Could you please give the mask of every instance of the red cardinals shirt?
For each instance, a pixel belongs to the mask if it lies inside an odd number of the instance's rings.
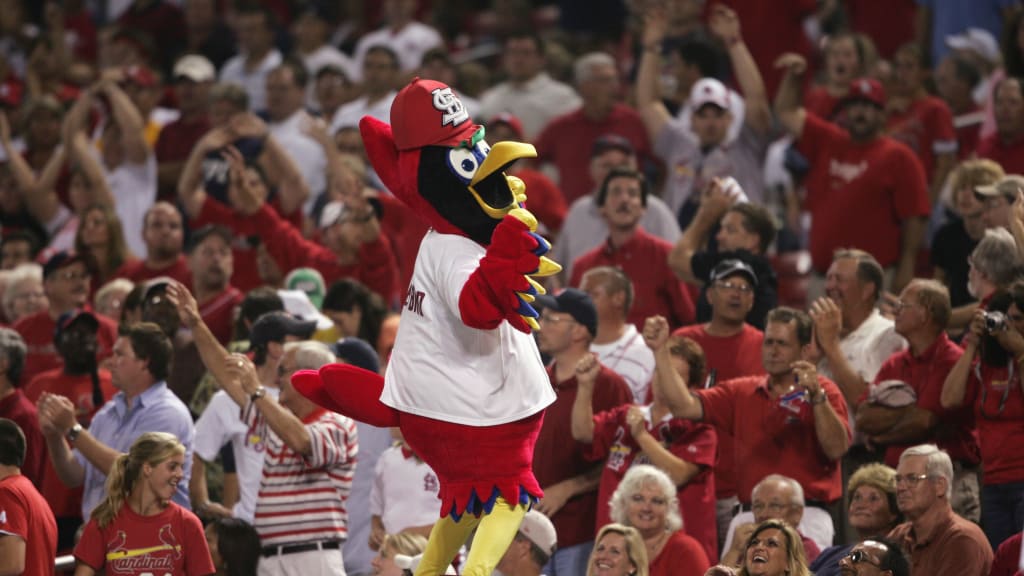
[[[0,535],[8,538],[15,537],[25,541],[25,554],[24,575],[42,576],[54,574],[54,560],[57,550],[57,528],[55,519],[45,500],[36,490],[29,479],[19,473],[0,479]]]
[[[977,146],[976,153],[977,157],[990,159],[1001,165],[1007,174],[1017,174],[1024,173],[1024,135],[1010,142],[1002,141],[997,133],[982,139]]]
[[[889,136],[907,145],[920,159],[927,180],[931,181],[934,174],[935,159],[937,155],[956,153],[958,143],[951,112],[947,104],[940,99],[932,96],[927,96],[913,101],[906,109],[900,112],[890,111],[886,127]]]
[[[27,346],[27,353],[21,381],[28,382],[41,372],[61,367],[64,362],[57,353],[53,340],[57,325],[47,309],[17,321],[12,328],[21,335]],[[99,321],[97,360],[101,362],[112,355],[112,349],[117,337],[117,324],[108,318],[97,314],[95,318]]]

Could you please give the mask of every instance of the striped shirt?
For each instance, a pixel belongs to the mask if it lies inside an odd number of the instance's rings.
[[[251,403],[244,413],[245,421],[255,433],[263,435],[267,444],[259,492],[257,497],[254,525],[265,547],[326,540],[344,541],[347,536],[347,501],[351,488],[358,450],[356,426],[351,419],[319,408],[302,420],[311,438],[312,453],[306,458],[291,449],[267,426],[261,413]]]

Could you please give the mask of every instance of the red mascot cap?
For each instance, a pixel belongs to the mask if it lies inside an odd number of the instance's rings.
[[[450,87],[440,82],[416,78],[396,95],[391,107],[391,124],[395,143],[398,150],[403,151],[431,145],[456,146],[461,142],[470,139],[479,127],[473,122],[458,96],[454,94]]]

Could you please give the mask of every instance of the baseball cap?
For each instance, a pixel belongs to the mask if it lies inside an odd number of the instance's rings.
[[[991,63],[997,62],[1001,59],[1001,55],[998,43],[995,37],[988,31],[984,29],[975,27],[971,27],[958,34],[947,35],[945,39],[946,45],[953,49],[970,51],[975,53]]]
[[[124,83],[130,82],[145,88],[154,87],[157,83],[157,79],[153,72],[148,68],[144,66],[133,65],[124,68]]]
[[[884,88],[878,80],[871,78],[862,77],[854,79],[850,82],[848,94],[841,101],[844,106],[850,103],[858,101],[866,101],[879,107],[884,108],[886,100],[886,94]]]
[[[628,139],[616,134],[606,134],[597,138],[592,145],[591,156],[592,158],[602,154],[609,150],[618,150],[630,156],[635,155],[635,150],[632,144]]]
[[[738,259],[727,259],[722,261],[713,268],[710,274],[710,281],[714,282],[725,279],[734,275],[740,274],[746,277],[754,288],[758,283],[756,274],[752,268],[744,262]]]
[[[596,336],[597,324],[597,314],[593,302],[588,294],[576,288],[566,288],[556,296],[544,295],[536,296],[536,303],[540,306],[556,312],[569,314],[575,321],[585,326],[592,336]]]
[[[520,140],[524,138],[524,133],[522,123],[518,117],[508,112],[501,112],[493,117],[488,123],[489,125],[493,126],[501,124],[508,126],[514,133],[516,137]]]
[[[295,269],[286,276],[284,286],[289,290],[296,290],[304,292],[312,303],[318,309],[322,308],[323,299],[326,289],[324,280],[320,272],[312,268],[304,267]]]
[[[147,283],[143,295],[143,302],[147,302],[152,298],[164,294],[169,286],[174,280],[166,275],[149,280]]]
[[[453,146],[471,138],[480,126],[474,124],[462,102],[446,84],[432,80],[426,80],[416,77],[397,94],[392,104],[390,117],[394,140],[397,148],[401,151],[419,148],[430,145]]]
[[[335,344],[331,345],[331,349],[337,357],[352,365],[375,373],[379,372],[380,366],[380,362],[376,351],[365,341],[356,337],[347,337],[338,340]]]
[[[423,554],[422,553],[414,556],[400,554],[396,554],[393,559],[396,566],[404,572],[415,573],[422,558]],[[449,565],[444,573],[445,576],[456,576],[457,573],[452,565]]]
[[[53,273],[60,269],[71,265],[77,262],[84,262],[89,268],[89,262],[85,255],[71,250],[59,251],[50,255],[43,265],[43,278],[46,279]]]
[[[328,316],[323,315],[310,299],[307,293],[301,290],[293,289],[280,289],[276,291],[283,303],[285,312],[298,319],[305,320],[310,320],[314,322],[317,330],[326,330],[331,328],[334,324]]]
[[[192,232],[185,250],[186,254],[192,254],[198,246],[204,242],[208,237],[215,236],[221,238],[230,248],[233,243],[234,236],[231,230],[223,225],[210,224],[197,229]]]
[[[83,322],[89,325],[94,332],[98,330],[99,326],[99,322],[95,315],[86,310],[78,308],[64,313],[57,319],[54,337],[55,341],[59,339],[62,333],[74,324],[78,322]]]
[[[196,54],[190,54],[179,59],[175,64],[173,70],[174,79],[185,78],[194,82],[206,82],[213,81],[216,77],[216,72],[214,66],[206,57]]]
[[[1012,174],[1004,177],[994,184],[989,185],[977,186],[974,188],[975,194],[985,197],[995,197],[1001,195],[1012,201],[1016,199],[1017,195],[1024,190],[1024,176]]]
[[[250,334],[250,345],[255,346],[265,346],[271,342],[283,342],[287,336],[294,336],[305,339],[310,338],[316,329],[316,320],[307,321],[298,319],[286,312],[275,311],[267,313],[259,317],[253,325]]]
[[[320,229],[325,229],[339,222],[346,211],[345,203],[341,201],[336,200],[327,203],[322,209],[318,223]]]
[[[691,90],[689,100],[692,109],[696,111],[706,105],[713,105],[724,110],[729,110],[730,96],[728,88],[719,80],[712,78],[703,78],[694,84]]]
[[[551,521],[543,514],[536,510],[530,510],[525,515],[518,531],[550,557],[554,552],[556,547],[557,541],[556,531]]]
[[[893,408],[900,408],[916,404],[917,396],[915,389],[906,382],[899,380],[885,380],[870,388],[867,400],[871,403]]]

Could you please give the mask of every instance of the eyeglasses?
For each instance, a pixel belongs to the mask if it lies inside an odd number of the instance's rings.
[[[896,475],[895,477],[896,485],[905,484],[909,486],[915,486],[924,480],[925,480],[931,477],[926,474],[906,474],[904,475]]]
[[[864,550],[853,550],[845,556],[853,565],[864,563],[869,564],[877,568],[881,569],[881,563],[872,561],[868,555]]]
[[[753,289],[750,285],[725,281],[719,281],[714,284],[715,286],[721,289],[729,291],[736,291],[742,294],[748,294],[753,292]]]
[[[555,323],[559,323],[567,321],[576,321],[570,316],[557,317],[549,316],[541,316],[538,322],[548,324]]]

